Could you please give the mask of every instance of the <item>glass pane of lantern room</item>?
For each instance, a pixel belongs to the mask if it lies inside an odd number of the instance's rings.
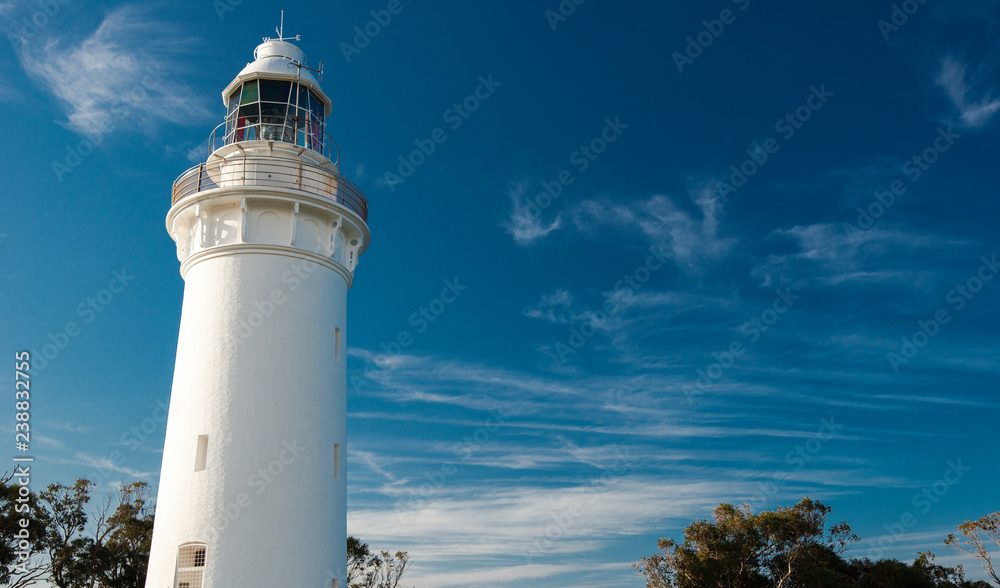
[[[266,118],[264,120],[271,123],[275,123],[279,122],[283,125],[286,114],[287,104],[281,103],[261,102],[261,115]]]
[[[242,96],[240,102],[242,104],[246,104],[258,101],[257,83],[255,79],[247,82],[243,85]]]
[[[290,81],[260,80],[260,101],[288,103],[290,95],[291,85]]]
[[[309,92],[308,88],[304,85],[299,85],[298,100],[298,108],[309,109]]]

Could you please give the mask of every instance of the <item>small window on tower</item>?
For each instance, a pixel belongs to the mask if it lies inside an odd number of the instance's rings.
[[[195,472],[206,470],[208,441],[208,435],[199,435],[197,441],[197,445],[195,467]]]
[[[177,567],[176,571],[177,583],[177,588],[202,588],[203,577],[203,573],[206,563],[206,548],[205,544],[195,543],[180,546],[177,559]]]
[[[335,328],[335,360],[339,361],[341,357],[341,331],[339,328]]]
[[[340,444],[334,444],[334,478],[339,480],[340,476]]]

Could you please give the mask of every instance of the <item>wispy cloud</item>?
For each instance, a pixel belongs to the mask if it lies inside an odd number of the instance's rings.
[[[26,44],[19,53],[20,62],[27,74],[61,101],[67,117],[66,125],[77,133],[92,137],[128,130],[147,131],[162,121],[180,125],[200,124],[209,118],[209,109],[180,79],[175,67],[178,57],[190,47],[193,40],[178,38],[175,30],[154,19],[147,5],[133,4],[117,8],[108,14],[94,32],[81,41],[74,41],[66,37],[53,37],[43,44]]]
[[[955,107],[959,112],[962,122],[966,125],[972,127],[981,127],[989,123],[1000,107],[1000,98],[993,98],[993,88],[983,91],[975,92],[971,86],[968,78],[966,65],[953,57],[949,56],[942,61],[936,83],[943,88]],[[978,93],[978,97],[973,96]]]
[[[798,250],[790,253],[770,254],[752,270],[751,275],[760,281],[761,288],[787,283],[797,286],[816,285],[831,286],[847,282],[888,283],[914,283],[918,285],[922,282],[915,267],[902,268],[883,263],[887,256],[903,251],[943,244],[931,237],[911,234],[897,230],[876,228],[848,235],[841,226],[833,223],[819,223],[810,225],[799,225],[773,232],[774,237],[787,239],[797,245]]]
[[[379,459],[377,455],[372,452],[355,449],[351,451],[351,457],[359,461],[376,473],[386,478],[391,482],[396,480],[393,474],[384,469],[383,465],[379,463]]]
[[[567,324],[574,318],[572,314],[569,310],[573,301],[572,295],[566,290],[559,289],[551,293],[544,294],[538,302],[534,305],[525,309],[522,313],[528,317],[535,318],[558,324]]]
[[[512,208],[508,220],[501,224],[519,246],[525,246],[530,245],[561,227],[562,223],[561,215],[557,215],[555,219],[547,225],[541,221],[542,210],[535,204],[525,197],[524,184],[519,184],[508,190],[512,203]]]
[[[90,431],[89,427],[83,425],[71,423],[55,422],[49,422],[47,425],[48,427],[62,430],[77,433],[86,433]]]
[[[82,466],[89,471],[82,472],[82,476],[90,479],[95,482],[105,482],[110,487],[116,487],[121,480],[149,480],[157,476],[158,471],[144,471],[129,467],[114,459],[110,455],[104,456],[97,456],[84,451],[77,451],[71,458],[59,457],[50,458],[49,461],[56,464],[66,464],[78,467]]]
[[[700,216],[679,206],[670,196],[656,195],[638,202],[626,203],[592,200],[583,202],[574,212],[574,224],[581,230],[588,231],[604,226],[610,226],[629,231],[636,231],[651,244],[665,246],[671,257],[678,265],[690,269],[698,269],[704,261],[721,258],[733,247],[737,240],[718,236],[719,218],[722,208],[722,201],[709,184],[691,187],[690,196],[700,212]]]

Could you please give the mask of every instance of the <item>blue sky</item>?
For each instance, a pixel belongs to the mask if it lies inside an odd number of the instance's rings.
[[[734,1],[613,3],[602,1],[437,3],[403,0],[385,25],[370,23],[390,2],[285,5],[285,34],[297,34],[312,66],[324,61],[323,87],[335,104],[326,129],[341,145],[342,171],[368,193],[372,237],[349,297],[349,531],[377,548],[408,549],[415,563],[406,580],[418,586],[641,586],[630,564],[721,502],[750,502],[755,510],[791,504],[806,495],[827,503],[865,539],[852,553],[910,560],[923,548],[948,556],[940,541],[960,523],[998,509],[995,441],[999,282],[995,164],[1000,93],[997,0],[831,3]],[[206,138],[225,115],[219,94],[278,23],[279,5],[253,1],[129,3],[50,0],[50,4],[0,1],[5,37],[0,72],[7,135],[0,238],[3,355],[35,350],[32,415],[36,485],[90,475],[105,491],[124,478],[157,482],[164,431],[161,404],[169,397],[183,289],[173,244],[164,227],[172,180],[206,156]],[[13,436],[13,401],[3,403],[3,428]],[[0,377],[12,390],[13,364]]]

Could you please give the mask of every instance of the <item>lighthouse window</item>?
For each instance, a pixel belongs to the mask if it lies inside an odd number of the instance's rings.
[[[177,564],[176,575],[178,588],[202,588],[203,574],[204,568],[206,564],[206,545],[198,543],[193,543],[180,546],[177,559]]]
[[[197,445],[195,467],[195,471],[204,471],[206,468],[208,441],[208,435],[199,435],[197,441]]]
[[[286,81],[260,80],[260,101],[288,103],[291,86],[291,82]]]
[[[243,86],[240,104],[249,104],[258,100],[257,84],[256,80],[246,82]]]

